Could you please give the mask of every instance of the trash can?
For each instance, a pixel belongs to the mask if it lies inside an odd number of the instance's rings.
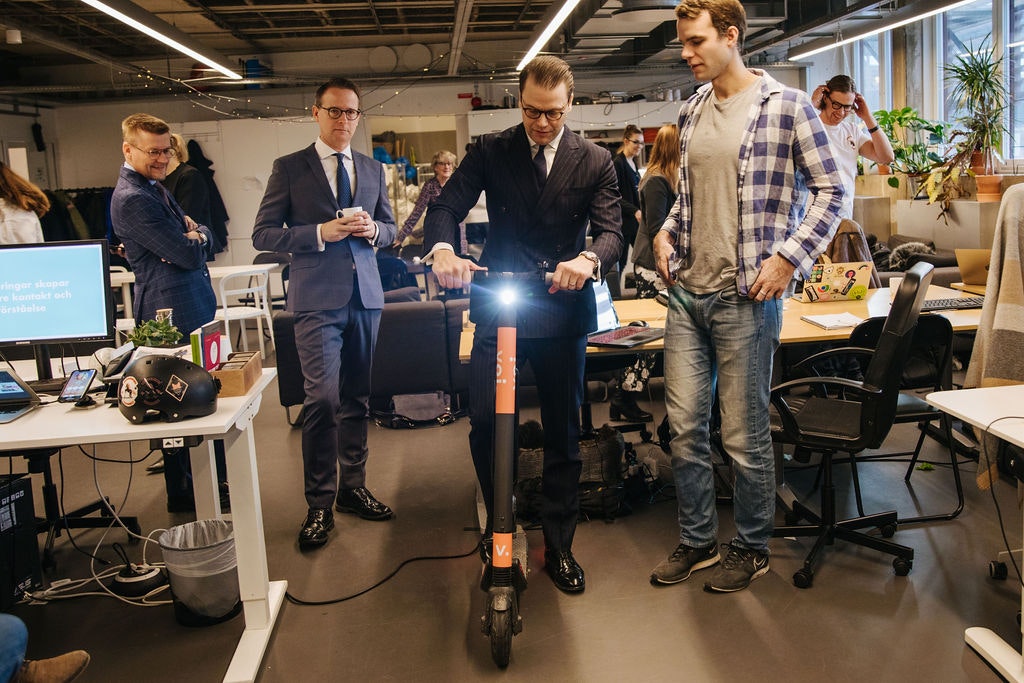
[[[234,538],[231,523],[223,520],[200,520],[186,524],[172,527],[163,532],[158,540],[168,572],[176,620],[186,626],[205,626],[223,622],[235,616],[241,609]]]

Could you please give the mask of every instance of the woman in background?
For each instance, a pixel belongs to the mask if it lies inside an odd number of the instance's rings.
[[[398,248],[405,239],[412,234],[414,229],[426,210],[441,193],[443,187],[451,177],[456,167],[456,155],[448,150],[442,150],[435,153],[432,160],[432,166],[434,173],[434,177],[426,181],[421,188],[419,196],[411,212],[398,233],[392,246]],[[460,227],[460,237],[459,254],[466,255],[468,251],[465,226],[463,223]]]
[[[655,140],[646,171],[639,185],[642,218],[634,248],[634,272],[636,276],[637,298],[654,298],[658,291],[667,289],[655,269],[652,242],[676,200],[678,193],[680,162],[680,142],[677,125],[668,123],[660,128]]]
[[[7,165],[0,160],[0,244],[37,243],[44,241],[40,218],[50,209],[50,201],[39,187],[17,174]]]
[[[175,199],[189,217],[199,224],[210,227],[211,221],[210,199],[206,181],[197,169],[188,164],[189,156],[184,139],[178,134],[171,134],[171,146],[176,153],[168,160],[168,172],[162,183],[167,190]],[[210,253],[216,253],[219,249],[214,248]]]

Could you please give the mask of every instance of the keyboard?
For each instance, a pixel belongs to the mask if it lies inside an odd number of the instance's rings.
[[[616,329],[590,336],[587,341],[601,343],[606,343],[637,334],[645,330],[647,328],[635,326],[624,326]]]
[[[924,311],[933,311],[982,308],[984,303],[984,296],[968,296],[966,297],[957,297],[941,299],[929,299],[924,301],[921,310]]]

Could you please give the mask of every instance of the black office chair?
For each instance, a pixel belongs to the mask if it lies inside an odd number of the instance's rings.
[[[51,457],[59,453],[61,449],[53,448],[47,448],[8,452],[3,454],[9,456],[19,455],[27,460],[29,473],[43,474],[42,497],[45,517],[36,519],[36,530],[38,534],[46,533],[47,537],[43,547],[41,562],[43,569],[53,569],[56,565],[53,553],[54,542],[65,529],[109,528],[114,522],[107,507],[109,501],[99,500],[70,511],[62,511],[60,499],[53,477],[50,462]],[[131,533],[141,536],[141,528],[136,516],[119,516],[121,520]],[[139,540],[129,534],[129,542],[134,544]],[[100,513],[98,517],[89,516],[95,513]]]
[[[919,317],[906,364],[902,367],[901,388],[896,411],[895,424],[917,423],[921,432],[913,450],[894,453],[885,453],[850,459],[859,514],[864,515],[856,464],[857,458],[863,461],[885,459],[907,455],[911,456],[904,478],[908,486],[919,459],[921,448],[933,422],[940,421],[942,433],[938,440],[946,446],[949,456],[957,502],[956,507],[948,513],[929,514],[898,519],[903,524],[954,519],[962,512],[964,505],[964,494],[950,417],[927,403],[915,390],[936,391],[952,389],[952,357],[954,338],[952,326],[948,319],[937,313]],[[850,336],[850,346],[876,348],[886,318],[878,317],[866,320],[857,327]]]
[[[910,351],[920,312],[931,278],[932,265],[922,263],[914,266],[907,272],[893,302],[875,349],[852,349],[872,354],[862,381],[833,377],[807,377],[788,381],[771,389],[771,402],[777,413],[778,423],[773,425],[772,436],[774,441],[795,446],[798,452],[820,453],[822,477],[819,514],[797,501],[791,514],[812,523],[777,526],[774,536],[817,536],[814,546],[793,578],[796,587],[807,588],[812,584],[814,563],[824,546],[839,539],[894,555],[893,566],[898,576],[906,576],[912,567],[914,549],[885,540],[896,532],[898,518],[895,510],[841,520],[837,518],[833,472],[833,455],[838,452],[854,455],[865,449],[875,449],[881,445],[895,421],[899,399],[902,370]],[[858,530],[878,526],[884,538],[878,538]]]

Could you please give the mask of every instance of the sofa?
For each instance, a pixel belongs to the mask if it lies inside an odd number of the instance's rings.
[[[934,266],[931,284],[948,287],[955,282],[960,282],[961,278],[954,251],[948,250],[936,249],[933,242],[909,235],[892,234],[884,245],[879,245],[874,235],[868,235],[868,242],[872,252],[879,278],[883,287],[888,285],[889,278],[902,277],[903,273],[917,262],[928,262]],[[907,255],[902,268],[898,270],[888,268],[890,254],[902,246],[911,243],[923,244],[930,252],[915,253]]]

